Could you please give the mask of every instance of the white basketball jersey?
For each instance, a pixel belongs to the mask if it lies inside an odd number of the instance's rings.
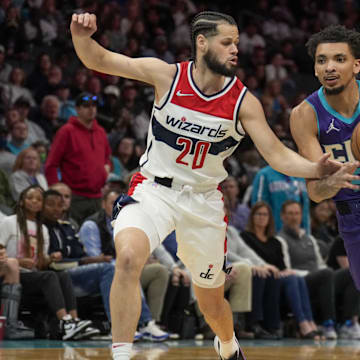
[[[170,89],[159,104],[154,104],[147,141],[147,148],[140,160],[141,171],[145,176],[173,178],[175,182],[192,186],[217,187],[219,183],[227,177],[227,173],[222,162],[232,154],[242,139],[245,133],[238,119],[241,104],[247,89],[237,77],[227,78],[223,89],[217,93],[209,96],[202,93],[196,85],[192,77],[193,62],[183,62],[177,65],[177,71]]]

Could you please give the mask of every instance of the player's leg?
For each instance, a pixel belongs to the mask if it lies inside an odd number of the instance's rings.
[[[112,324],[112,329],[113,343],[132,343],[140,314],[141,308],[140,283],[139,281],[141,272],[144,265],[150,254],[150,244],[147,235],[141,230],[137,228],[127,228],[122,230],[115,235],[115,246],[117,255],[116,260],[115,271],[110,294],[110,304]]]
[[[194,292],[198,302],[200,310],[204,316],[205,319],[208,324],[221,340],[225,342],[231,340],[233,336],[233,321],[232,312],[229,303],[224,297],[224,287],[223,285],[217,288],[202,288],[194,284]]]
[[[200,309],[203,314],[206,321],[218,337],[215,338],[215,346],[217,351],[222,359],[246,360],[235,337],[232,313],[229,303],[224,297],[224,285],[216,288],[203,288],[193,284],[195,293]]]

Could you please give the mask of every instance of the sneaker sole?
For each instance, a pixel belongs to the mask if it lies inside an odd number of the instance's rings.
[[[79,328],[78,326],[72,334],[70,334],[64,335],[62,338],[63,341],[71,339],[81,331],[93,323],[89,320],[87,321],[83,321],[83,322]]]

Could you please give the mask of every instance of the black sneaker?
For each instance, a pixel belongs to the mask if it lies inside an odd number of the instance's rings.
[[[238,346],[238,349],[232,357],[228,359],[223,358],[220,354],[220,341],[218,337],[216,336],[215,335],[214,342],[214,346],[215,350],[220,357],[220,360],[246,360],[245,356],[237,340],[238,339],[235,339]]]
[[[60,320],[60,327],[62,336],[62,340],[69,340],[73,338],[84,329],[93,323],[89,320],[84,320],[76,321],[72,319],[70,320]]]
[[[100,330],[96,328],[89,326],[88,326],[78,333],[73,337],[73,340],[84,340],[92,338],[95,334],[96,335],[100,334]]]

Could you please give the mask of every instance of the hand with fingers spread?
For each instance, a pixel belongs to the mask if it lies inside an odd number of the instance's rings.
[[[85,14],[74,14],[72,15],[72,19],[70,27],[71,33],[73,37],[91,37],[97,30],[96,19],[96,15],[87,13],[83,13]]]
[[[352,181],[356,180],[360,180],[360,176],[354,174],[355,170],[360,166],[360,162],[357,161],[353,162],[349,162],[342,164],[341,168],[331,175],[327,177],[326,181],[329,186],[335,189],[339,190],[343,188],[348,188],[354,190],[359,190],[360,186],[352,183]]]
[[[342,168],[342,163],[334,160],[330,159],[330,154],[325,152],[317,162],[317,168],[318,178],[320,179],[327,176],[331,175],[337,171]]]

